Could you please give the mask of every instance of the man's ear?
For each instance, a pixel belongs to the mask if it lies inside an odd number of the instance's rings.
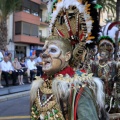
[[[65,61],[69,61],[71,57],[71,52],[69,51],[70,52],[66,52],[65,57]]]

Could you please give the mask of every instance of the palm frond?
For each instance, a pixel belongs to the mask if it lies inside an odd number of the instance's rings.
[[[0,0],[0,17],[2,20],[7,19],[8,15],[9,15],[19,7],[20,7],[21,3],[21,0]]]

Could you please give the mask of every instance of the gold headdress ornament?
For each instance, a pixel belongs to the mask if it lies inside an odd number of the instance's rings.
[[[49,11],[47,12],[51,12],[50,31],[50,36],[59,36],[66,39],[69,39],[73,47],[73,53],[74,61],[76,61],[80,62],[80,57],[83,53],[84,48],[85,50],[86,41],[87,43],[93,41],[94,43],[98,35],[99,28],[97,11],[93,0],[54,0],[53,2],[49,1],[48,8]],[[50,4],[52,6],[50,7]]]

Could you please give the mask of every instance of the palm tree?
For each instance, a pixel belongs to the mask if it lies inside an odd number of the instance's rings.
[[[114,17],[115,13],[116,7],[116,3],[115,0],[97,0],[97,5],[98,3],[97,7],[99,10],[99,19],[100,21],[100,17],[101,11],[106,11],[107,13],[111,13],[109,12],[111,11]]]
[[[116,21],[120,21],[120,0],[117,0],[116,5]]]
[[[7,22],[8,16],[12,13],[20,6],[21,0],[0,0],[0,49],[4,47],[7,43]]]

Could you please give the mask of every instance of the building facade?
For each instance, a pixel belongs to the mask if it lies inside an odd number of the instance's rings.
[[[31,55],[36,53],[36,52],[41,50],[44,44],[44,38],[48,37],[48,28],[49,24],[48,23],[48,19],[47,6],[45,2],[42,1],[44,0],[20,0],[22,1],[21,6],[21,8],[14,13],[14,14],[9,17],[8,24],[8,49],[15,55],[13,56],[18,56],[19,59],[23,57],[27,57]],[[14,22],[11,22],[12,21]]]

